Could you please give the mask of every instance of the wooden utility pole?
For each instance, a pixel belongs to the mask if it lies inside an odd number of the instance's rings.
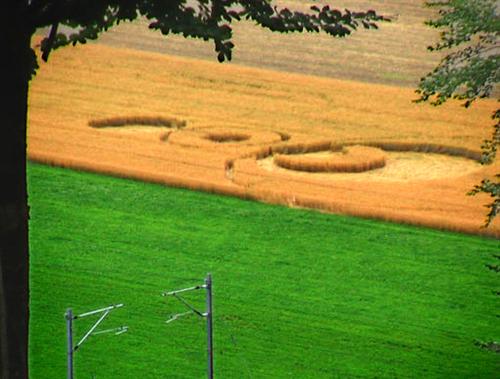
[[[173,322],[179,318],[193,313],[201,317],[205,317],[207,322],[207,375],[208,379],[213,379],[214,372],[213,361],[213,315],[212,292],[212,280],[211,275],[209,272],[205,280],[204,285],[199,285],[192,287],[162,293],[162,296],[172,296],[176,298],[187,307],[189,311],[172,315],[170,317],[166,322],[167,323]],[[201,312],[194,307],[178,294],[181,293],[201,289],[206,289],[206,312]]]
[[[207,291],[206,302],[206,308],[207,330],[207,341],[208,363],[207,367],[208,373],[208,378],[213,379],[213,329],[212,306],[212,283],[211,274],[208,274],[205,280],[205,287]]]

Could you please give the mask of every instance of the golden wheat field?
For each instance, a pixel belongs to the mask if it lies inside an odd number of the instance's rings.
[[[482,140],[490,136],[490,115],[497,103],[483,100],[467,110],[455,102],[436,107],[411,102],[416,96],[412,88],[275,71],[260,68],[213,62],[100,44],[92,44],[53,51],[49,63],[42,65],[30,89],[28,139],[28,156],[33,161],[274,203],[491,236],[500,237],[500,223],[497,219],[488,229],[481,228],[485,218],[488,198],[483,196],[470,197],[465,194],[483,178],[498,172],[499,163],[482,167],[478,162]]]
[[[440,55],[436,53],[430,54],[425,48],[439,37],[439,32],[424,25],[423,21],[432,17],[433,11],[423,6],[424,0],[338,0],[315,2],[304,0],[277,0],[276,4],[306,11],[312,5],[331,4],[332,7],[340,9],[363,10],[374,9],[379,13],[391,18],[392,22],[379,24],[378,31],[360,29],[345,39],[335,39],[325,34],[276,34],[255,26],[250,22],[240,22],[234,25],[234,36],[235,48],[233,61],[240,65],[333,78],[411,87],[415,86],[421,76],[433,69],[439,60]],[[102,35],[99,39],[99,43],[113,46],[182,56],[214,62],[215,57],[212,44],[196,39],[186,39],[181,36],[169,35],[167,39],[158,32],[149,30],[145,20],[139,20],[133,23],[124,23]]]

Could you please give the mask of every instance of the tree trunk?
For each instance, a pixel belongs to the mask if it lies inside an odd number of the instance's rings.
[[[0,378],[28,378],[28,341],[29,295],[28,216],[26,177],[26,131],[28,88],[29,74],[32,68],[33,60],[30,44],[32,31],[26,27],[21,10],[23,2],[19,2],[17,8],[7,9],[0,30],[0,48],[2,52],[0,60],[1,83],[4,94],[2,98],[3,109],[0,127],[0,292]]]

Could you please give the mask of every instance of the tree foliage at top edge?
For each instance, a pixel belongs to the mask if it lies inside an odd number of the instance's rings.
[[[307,13],[278,7],[268,0],[173,0],[166,1],[150,0],[130,0],[120,1],[114,0],[91,2],[83,0],[51,1],[34,0],[27,3],[24,18],[31,27],[36,28],[51,26],[51,31],[48,37],[43,40],[41,47],[43,60],[47,60],[51,50],[71,44],[84,43],[88,40],[96,39],[100,33],[123,21],[131,21],[144,16],[149,22],[149,28],[160,31],[163,35],[178,34],[185,37],[198,38],[208,41],[213,41],[218,61],[231,60],[234,46],[232,39],[232,26],[233,21],[248,20],[272,31],[285,33],[296,32],[324,32],[335,37],[345,37],[360,27],[367,28],[378,28],[375,22],[389,20],[373,11],[355,12],[348,10],[341,11],[327,6],[311,6]],[[74,31],[68,35],[57,31],[59,25],[69,26]],[[37,66],[35,61],[32,74],[34,74]]]
[[[440,35],[441,40],[435,46],[429,46],[429,51],[451,49],[450,53],[444,57],[436,68],[421,80],[417,91],[420,95],[419,101],[429,101],[434,105],[440,105],[450,98],[465,100],[464,107],[470,106],[475,99],[490,97],[495,84],[497,84],[500,76],[498,39],[500,31],[500,21],[496,0],[449,0],[447,1],[432,1],[425,3],[430,7],[438,7],[439,18],[425,22],[431,27],[444,29]]]

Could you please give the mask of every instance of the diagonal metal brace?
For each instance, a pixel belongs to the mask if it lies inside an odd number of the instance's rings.
[[[173,294],[173,296],[179,300],[181,302],[194,313],[201,317],[205,317],[206,315],[206,314],[199,311],[190,304],[184,299],[178,295],[177,294]]]
[[[123,304],[118,304],[107,307],[84,313],[73,317],[73,319],[76,319],[103,312],[103,313],[100,317],[92,326],[76,345],[73,347],[73,351],[75,351],[92,335],[105,334],[103,333],[113,332],[117,335],[124,333],[128,331],[128,326],[123,326],[116,328],[99,331],[95,331],[98,326],[100,325],[113,309],[119,308],[123,306]]]
[[[192,287],[162,293],[162,296],[173,296],[189,309],[189,312],[180,313],[169,316],[171,317],[165,322],[168,323],[173,322],[179,318],[187,315],[193,313],[201,317],[207,317],[207,314],[199,311],[178,294],[190,291],[202,289],[206,289],[207,287],[204,283],[203,285],[199,285]]]
[[[110,311],[111,310],[108,310],[104,312],[104,313],[94,324],[89,330],[75,346],[74,348],[75,352],[85,341],[93,332],[102,321],[106,318]]]

